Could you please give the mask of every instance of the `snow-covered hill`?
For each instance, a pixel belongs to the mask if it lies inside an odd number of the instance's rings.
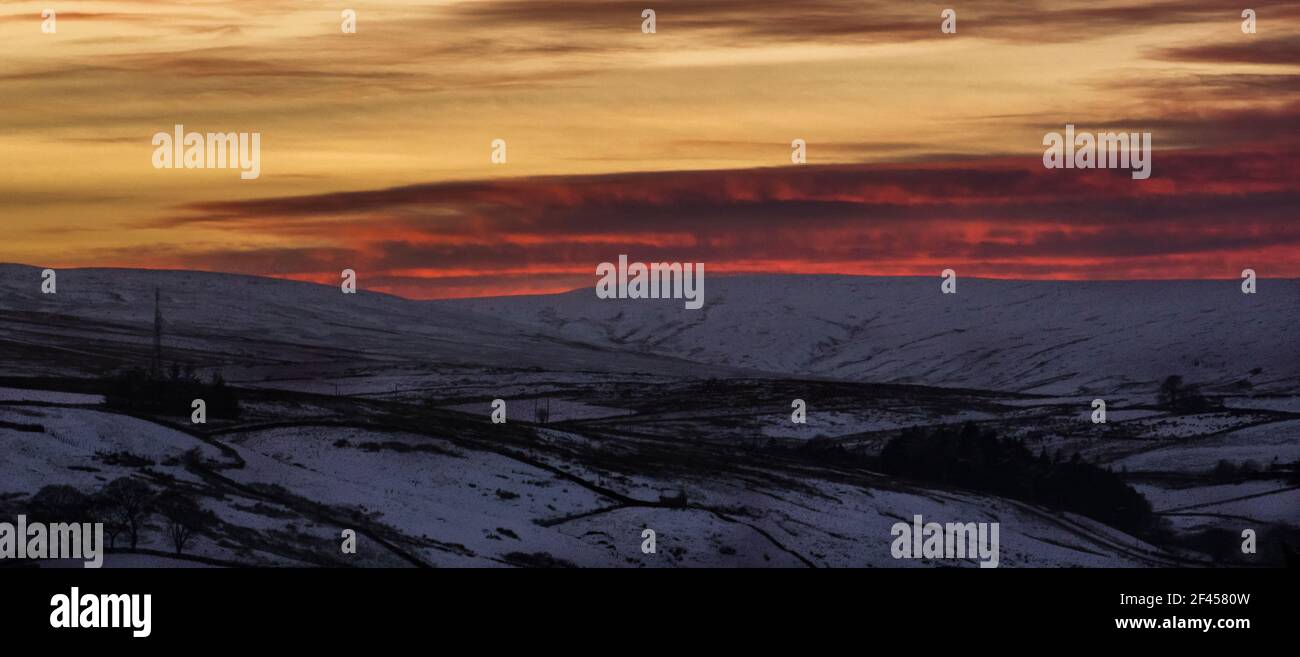
[[[0,264],[0,374],[64,373],[69,367],[92,371],[148,362],[152,348],[156,288],[162,300],[165,359],[203,366],[221,362],[230,380],[253,381],[262,374],[284,376],[291,367],[299,377],[321,380],[368,367],[382,367],[390,372],[410,365],[427,371],[458,367],[595,371],[678,372],[686,368],[668,359],[574,343],[548,337],[527,326],[467,310],[429,304],[362,290],[356,294],[343,294],[339,287],[251,276],[203,272],[114,269],[70,269],[57,271],[57,293],[42,295],[40,268]]]
[[[140,545],[148,554],[110,554],[108,566],[149,567],[208,565],[404,567],[412,562],[436,566],[558,565],[631,567],[916,567],[937,565],[933,560],[898,560],[891,555],[891,526],[918,513],[937,522],[995,522],[1001,524],[999,567],[1135,567],[1178,563],[1170,553],[1087,519],[981,494],[920,487],[869,473],[846,474],[843,468],[797,468],[798,479],[778,464],[703,462],[647,472],[623,470],[640,464],[636,457],[615,465],[603,449],[572,433],[548,430],[539,441],[502,448],[498,442],[481,441],[434,426],[425,434],[314,423],[230,430],[206,437],[115,412],[48,402],[42,405],[0,404],[0,453],[7,454],[0,479],[0,515],[19,514],[22,502],[46,485],[68,485],[88,494],[119,477],[136,477],[165,496],[190,495],[215,516],[214,523],[176,559],[161,517],[147,522]],[[363,547],[355,556],[339,552],[340,526],[359,530]],[[662,505],[659,497],[664,490],[684,490],[690,502],[679,507]],[[649,555],[641,549],[645,528],[658,532],[658,551]],[[942,565],[976,567],[974,558],[942,561]],[[208,465],[197,470],[184,465],[195,459]],[[633,440],[622,448],[636,450],[641,444]]]
[[[941,294],[938,279],[782,275],[708,278],[704,309],[686,310],[680,300],[598,300],[590,288],[554,295],[420,302],[374,293],[342,294],[337,287],[247,276],[198,272],[95,269],[59,271],[57,295],[40,294],[40,269],[0,264],[0,340],[9,349],[58,349],[74,360],[151,349],[154,288],[160,288],[169,350],[179,358],[218,352],[232,366],[261,372],[289,365],[315,368],[302,376],[329,380],[340,366],[401,365],[650,373],[713,376],[733,369],[868,382],[903,383],[1053,394],[1151,391],[1166,375],[1177,374],[1192,383],[1227,386],[1251,385],[1256,393],[1300,391],[1300,343],[1292,332],[1300,316],[1300,280],[1262,280],[1257,294],[1243,295],[1236,281],[1140,281],[1094,282],[959,280],[957,295]],[[31,375],[30,362],[5,369]],[[682,360],[715,367],[683,366]]]
[[[786,276],[709,279],[703,310],[684,310],[680,301],[598,301],[589,289],[551,296],[424,302],[370,293],[343,295],[337,287],[225,274],[121,270],[60,270],[57,295],[41,295],[39,268],[0,264],[0,455],[0,515],[20,513],[40,487],[65,483],[89,495],[119,477],[134,477],[169,495],[193,495],[221,521],[186,553],[210,565],[720,565],[915,566],[935,563],[896,560],[889,551],[892,524],[920,515],[940,521],[1001,523],[1004,566],[1199,565],[1216,547],[1194,541],[1213,529],[1235,537],[1242,518],[1279,532],[1295,531],[1294,492],[1282,467],[1297,458],[1299,354],[1290,333],[1300,301],[1297,281],[1262,281],[1257,295],[1242,295],[1234,282],[1055,283],[961,280],[957,296],[940,294],[937,280]],[[905,427],[948,426],[969,421],[1057,458],[1070,454],[1129,473],[1172,519],[1189,549],[1147,542],[1072,514],[980,492],[881,474],[871,459]],[[105,404],[103,372],[151,362],[155,288],[161,293],[164,361],[221,370],[240,393],[241,416],[193,424],[188,404],[142,415]],[[1168,373],[1199,383],[1243,386],[1203,413],[1175,413],[1143,403]],[[352,561],[337,549],[340,527],[355,527],[374,548]],[[1110,390],[1111,421],[1092,424],[1089,387]],[[156,522],[136,559],[164,555],[167,537]],[[488,419],[495,398],[508,401],[508,423]],[[658,531],[660,552],[641,552],[645,528]],[[807,401],[807,423],[794,423],[793,399]],[[1215,468],[1247,473],[1237,482],[1212,473]],[[1057,392],[1055,397],[1018,396],[1010,391]]]
[[[1293,391],[1300,389],[1300,341],[1294,334],[1300,315],[1300,280],[1262,280],[1255,295],[1242,294],[1239,281],[1141,281],[1081,282],[960,279],[957,294],[941,294],[940,279],[781,275],[708,278],[703,310],[685,310],[680,300],[600,300],[590,288],[552,296],[508,297],[437,302],[438,307],[464,309],[524,323],[568,339],[715,364],[858,381],[907,383],[1055,394],[1085,391],[1149,390],[1170,373],[1200,384],[1227,385],[1249,382],[1258,390]]]

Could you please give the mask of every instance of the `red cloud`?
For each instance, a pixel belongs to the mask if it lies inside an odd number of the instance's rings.
[[[945,164],[803,167],[716,171],[639,173],[445,183],[313,196],[195,204],[161,223],[168,226],[197,224],[294,240],[331,241],[331,246],[243,250],[183,251],[167,260],[138,260],[134,254],[104,254],[117,265],[192,267],[335,282],[342,267],[358,269],[373,288],[415,297],[463,296],[557,291],[590,284],[597,264],[626,253],[639,261],[704,261],[711,273],[765,272],[932,275],[944,267],[959,268],[969,275],[1024,278],[1232,278],[1244,267],[1254,267],[1267,276],[1300,276],[1300,185],[1291,171],[1300,147],[1286,143],[1221,150],[1156,151],[1152,179],[1138,182],[1120,170],[1046,170],[1036,157],[994,158]]]

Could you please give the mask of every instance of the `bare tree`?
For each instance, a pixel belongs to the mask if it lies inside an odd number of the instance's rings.
[[[118,525],[125,530],[130,539],[131,550],[137,548],[140,535],[145,523],[154,510],[155,496],[153,489],[142,481],[129,477],[121,477],[107,484],[101,493],[103,508],[107,511],[109,521]]]
[[[181,554],[196,534],[203,532],[215,522],[215,515],[204,509],[192,497],[185,495],[178,495],[164,500],[160,507],[161,514],[167,519],[167,531],[177,555]]]
[[[92,496],[90,511],[96,521],[102,523],[108,538],[108,546],[111,550],[116,548],[116,539],[126,528],[119,523],[112,510],[112,504],[100,493]]]

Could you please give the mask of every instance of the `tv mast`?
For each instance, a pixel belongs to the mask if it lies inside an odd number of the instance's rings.
[[[155,378],[161,378],[163,369],[162,362],[162,335],[163,317],[161,311],[159,287],[155,287],[155,311],[153,345],[153,358],[152,371]]]

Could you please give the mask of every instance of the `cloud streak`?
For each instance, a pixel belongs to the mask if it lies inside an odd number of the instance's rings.
[[[639,259],[704,260],[712,272],[932,274],[951,265],[971,275],[1088,278],[1233,276],[1241,262],[1273,275],[1297,275],[1294,164],[1300,137],[1300,8],[1293,3],[1257,4],[1260,33],[1241,35],[1239,12],[1215,0],[1136,2],[1132,0],[988,1],[957,7],[959,34],[941,35],[939,7],[877,0],[665,0],[657,3],[658,34],[640,33],[642,5],[620,0],[399,1],[358,8],[358,34],[339,33],[339,9],[288,0],[176,2],[104,1],[90,11],[60,12],[58,36],[39,33],[39,13],[12,3],[1,8],[0,133],[8,174],[0,183],[7,223],[3,259],[71,266],[112,265],[214,269],[334,282],[343,267],[358,269],[369,286],[418,297],[551,291],[589,284],[595,263],[626,253]],[[1038,163],[1041,134],[1067,122],[1088,130],[1151,130],[1157,148],[1154,178],[1138,185],[1122,172],[1046,171]],[[179,123],[198,131],[257,131],[263,133],[263,176],[253,185],[209,172],[152,170],[149,136]],[[510,141],[510,164],[492,166],[487,146],[497,137]],[[787,167],[793,138],[807,139],[810,165]]]
[[[596,264],[626,253],[642,261],[704,261],[712,272],[781,272],[931,275],[948,266],[976,276],[1052,278],[1230,277],[1247,265],[1273,276],[1300,276],[1300,226],[1294,219],[1300,204],[1300,184],[1288,169],[1300,149],[1295,143],[1234,149],[1156,152],[1157,179],[1134,182],[1124,171],[1050,171],[1029,158],[997,158],[941,164],[804,166],[736,170],[639,173],[436,183],[363,191],[230,202],[195,203],[155,223],[165,230],[200,225],[280,240],[323,239],[323,246],[259,251],[213,249],[184,254],[183,262],[210,268],[332,280],[344,266],[364,271],[391,291],[422,297],[552,291],[587,284]]]

